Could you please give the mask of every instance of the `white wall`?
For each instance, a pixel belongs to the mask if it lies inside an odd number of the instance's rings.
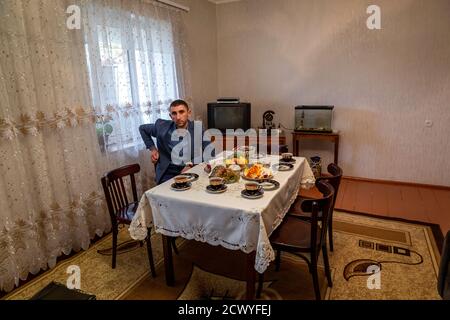
[[[282,124],[292,129],[294,125],[294,105],[315,104],[335,105],[333,128],[341,132],[340,163],[346,176],[353,176],[443,185],[450,185],[450,39],[450,0],[376,0],[245,0],[217,6],[218,74],[219,96],[238,96],[252,103],[253,126],[261,125],[262,112],[270,108],[276,112]],[[382,9],[382,30],[372,31],[366,28],[367,6],[376,2]],[[321,146],[311,146],[317,149],[301,154],[308,156],[318,153],[326,157],[325,162],[332,161],[331,152],[320,153]],[[430,128],[424,126],[425,119],[431,119],[435,124]]]
[[[190,11],[184,14],[184,19],[187,32],[187,47],[190,63],[191,85],[192,96],[194,101],[195,118],[198,116],[206,121],[207,117],[206,110],[207,103],[216,99],[218,94],[218,81],[217,70],[218,66],[216,5],[206,0],[177,0],[176,2],[189,7]]]

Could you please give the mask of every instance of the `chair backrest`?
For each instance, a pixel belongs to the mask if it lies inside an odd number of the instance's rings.
[[[316,185],[319,190],[323,195],[323,197],[318,199],[307,199],[303,200],[301,205],[302,211],[311,213],[311,245],[318,243],[319,249],[321,245],[325,240],[326,233],[328,226],[329,216],[332,209],[332,202],[334,197],[335,191],[332,185],[327,181],[323,180],[316,183]],[[318,223],[320,220],[322,224],[319,231]],[[321,218],[319,218],[319,212],[323,212]],[[317,242],[318,238],[321,241]]]
[[[448,231],[445,238],[441,257],[439,274],[438,277],[438,292],[441,297],[446,300],[450,300],[450,231]]]
[[[333,163],[330,163],[327,168],[328,172],[331,176],[321,177],[317,179],[316,180],[316,187],[318,182],[326,180],[333,186],[335,193],[334,191],[334,196],[332,204],[332,210],[334,210],[334,208],[339,189],[343,174],[343,170],[340,167]]]
[[[137,194],[136,183],[134,175],[140,171],[140,167],[139,164],[132,164],[115,169],[107,173],[101,178],[101,182],[103,187],[108,208],[113,223],[115,223],[116,217],[120,210],[127,207],[130,203],[134,202],[138,202],[138,198]],[[129,201],[123,180],[125,176],[130,176],[133,200],[132,202]]]

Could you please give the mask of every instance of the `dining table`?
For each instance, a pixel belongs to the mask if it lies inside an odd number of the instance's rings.
[[[138,208],[129,228],[130,236],[136,240],[145,240],[149,228],[153,227],[155,232],[162,235],[164,258],[165,278],[167,286],[174,286],[175,278],[171,245],[170,241],[172,237],[181,237],[188,240],[195,240],[214,246],[221,246],[230,250],[239,250],[245,253],[247,258],[246,285],[246,299],[254,299],[255,290],[256,272],[263,273],[275,258],[275,253],[270,243],[269,238],[272,233],[282,222],[284,217],[298,195],[300,188],[311,188],[315,182],[314,175],[307,160],[302,157],[293,157],[286,171],[278,170],[281,156],[275,155],[260,156],[252,161],[268,164],[272,170],[273,175],[272,179],[278,182],[276,190],[264,190],[262,197],[255,199],[244,198],[242,193],[248,180],[241,177],[238,182],[228,184],[225,192],[217,194],[206,192],[209,184],[209,174],[205,168],[208,164],[213,167],[222,164],[227,156],[224,152],[207,163],[201,163],[186,172],[197,178],[191,182],[191,187],[183,192],[172,189],[173,179],[145,191],[139,203]]]

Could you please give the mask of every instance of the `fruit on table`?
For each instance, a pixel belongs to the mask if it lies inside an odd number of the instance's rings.
[[[254,165],[250,167],[245,169],[244,172],[245,177],[252,179],[265,179],[269,178],[273,176],[271,170],[267,168],[266,168],[261,164],[254,164]]]
[[[209,174],[211,172],[212,168],[210,164],[206,164],[205,168],[204,169],[205,172]]]

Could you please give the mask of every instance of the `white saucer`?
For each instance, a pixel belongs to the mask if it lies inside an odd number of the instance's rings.
[[[188,178],[188,182],[192,182],[198,180],[199,176],[198,174],[192,173],[181,173],[180,176],[186,176]]]
[[[272,191],[278,189],[280,187],[280,183],[278,181],[274,180],[267,180],[260,183],[261,187],[266,191]]]
[[[293,169],[295,167],[291,164],[289,163],[285,163],[281,162],[279,164],[275,164],[272,166],[273,170],[278,171],[289,171]]]

